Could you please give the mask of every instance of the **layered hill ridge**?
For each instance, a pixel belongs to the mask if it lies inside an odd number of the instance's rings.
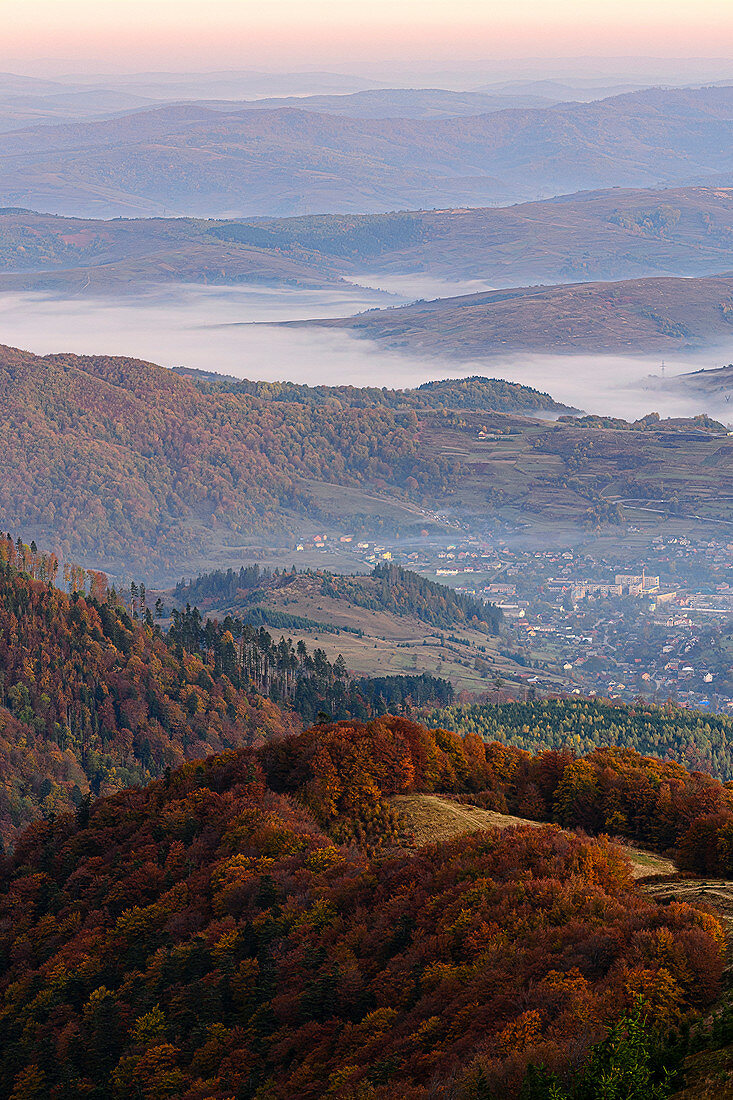
[[[205,104],[220,110],[267,110],[287,108],[366,119],[410,118],[421,119],[435,119],[477,115],[505,109],[549,106],[554,100],[551,95],[538,95],[524,92],[456,91],[437,88],[373,88],[345,94],[329,94],[283,97],[250,100],[245,103],[233,101]]]
[[[177,282],[238,285],[335,286],[364,277],[429,275],[447,280],[482,280],[498,287],[522,282],[551,282],[626,278],[641,275],[704,275],[733,269],[733,191],[725,188],[688,187],[645,191],[616,189],[578,194],[502,208],[429,210],[367,215],[326,214],[292,218],[229,221],[183,218],[93,220],[63,217],[6,208],[0,215],[0,289],[34,289],[91,294],[128,292]]]
[[[178,214],[209,216],[277,215],[323,211],[359,212],[519,201],[597,187],[670,185],[701,181],[713,175],[718,186],[733,169],[730,138],[733,121],[733,93],[728,86],[697,89],[652,89],[585,104],[564,104],[540,109],[500,111],[455,119],[353,119],[289,108],[222,113],[193,105],[172,105],[126,115],[117,119],[32,128],[7,134],[0,162],[0,203],[81,215],[157,214],[172,209]]]

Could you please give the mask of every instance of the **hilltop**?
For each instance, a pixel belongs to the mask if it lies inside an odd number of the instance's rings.
[[[240,570],[238,575],[232,570],[204,575],[189,583],[178,584],[174,594],[178,601],[195,602],[204,607],[230,606],[236,599],[247,604],[259,603],[264,599],[281,597],[286,606],[300,593],[307,591],[370,610],[388,611],[398,616],[415,616],[425,624],[444,629],[460,625],[473,625],[495,634],[502,616],[495,607],[456,592],[395,564],[376,565],[370,575],[299,574],[295,572],[266,576],[256,567]]]
[[[708,395],[722,397],[727,404],[733,392],[733,363],[722,367],[704,369],[665,379],[655,378],[655,384],[662,388],[674,389],[682,392]]]
[[[271,572],[255,566],[216,571],[177,585],[175,590],[163,594],[163,602],[182,608],[188,603],[197,605],[205,615],[220,618],[224,615],[276,632],[285,632],[295,644],[317,645],[332,662],[342,658],[353,673],[381,681],[380,691],[389,707],[397,709],[402,697],[395,691],[401,683],[414,706],[431,701],[413,681],[423,675],[448,681],[457,691],[484,692],[498,672],[512,683],[523,670],[500,650],[499,632],[502,615],[495,607],[462,595],[393,564],[377,565],[370,574],[340,575],[329,571]]]
[[[351,385],[309,385],[285,381],[273,382],[246,380],[183,367],[175,367],[172,372],[194,381],[197,389],[206,394],[243,394],[273,402],[294,402],[310,405],[324,406],[338,402],[359,409],[380,406],[402,412],[411,409],[417,411],[475,411],[511,413],[522,412],[566,413],[575,411],[554,401],[549,394],[521,384],[477,375],[426,382],[412,389],[391,389],[384,387],[358,387]]]
[[[205,104],[221,110],[270,110],[282,108],[294,108],[315,112],[367,119],[410,118],[419,119],[452,118],[482,114],[503,109],[548,106],[553,102],[553,97],[522,92],[456,91],[437,88],[372,88],[346,94],[330,94],[275,97],[249,101],[245,103],[234,101]]]

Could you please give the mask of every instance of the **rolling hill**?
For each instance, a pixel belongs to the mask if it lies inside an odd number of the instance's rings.
[[[151,580],[180,576],[180,570],[219,560],[215,547],[236,545],[242,550],[253,533],[292,545],[292,530],[310,516],[319,521],[342,522],[346,514],[357,527],[389,521],[419,530],[425,525],[419,502],[446,489],[459,464],[453,456],[421,447],[419,411],[432,418],[451,408],[515,408],[563,410],[547,395],[526,387],[476,378],[421,390],[376,392],[348,387],[292,387],[209,378],[206,382],[137,360],[65,355],[40,357],[9,348],[0,348],[0,402],[4,449],[4,476],[0,485],[0,524],[57,549],[65,557],[100,565],[115,574],[132,566]],[[336,497],[333,507],[317,500],[326,488]]]
[[[266,110],[292,108],[356,118],[451,118],[517,107],[521,108],[547,106],[561,98],[570,98],[509,91],[505,93],[461,92],[442,89],[372,88],[351,93],[283,96],[252,99],[245,97],[208,99],[195,94],[195,86],[182,87],[180,97],[162,86],[146,88],[144,95],[136,94],[121,86],[115,87],[51,84],[38,90],[5,90],[0,75],[0,133],[23,129],[36,125],[78,122],[85,119],[111,119],[127,113],[164,106],[168,102],[227,113],[248,110]]]
[[[0,211],[0,290],[40,290],[60,293],[117,294],[170,283],[259,284],[314,287],[341,284],[342,279],[378,281],[378,276],[426,274],[446,280],[481,280],[495,286],[516,286],[521,281],[551,283],[604,280],[655,275],[706,275],[733,270],[733,189],[690,187],[647,191],[612,189],[505,207],[419,211],[370,215],[327,215],[246,221],[170,218],[96,220],[56,216],[9,208]]]
[[[534,284],[618,279],[642,275],[696,275],[727,271],[733,267],[733,190],[722,188],[687,187],[662,190],[611,189],[563,196],[545,201],[481,209],[427,211],[416,214],[420,236],[392,249],[387,242],[374,257],[365,256],[362,261],[370,271],[392,274],[426,272],[448,279],[482,279],[496,286],[517,285],[522,278]],[[284,220],[282,237],[299,222]],[[358,278],[360,257],[355,256],[350,266]]]
[[[373,309],[349,318],[284,323],[291,327],[318,327],[338,330],[416,355],[435,355],[469,362],[507,352],[526,351],[543,354],[578,352],[599,353],[656,354],[704,347],[729,346],[733,339],[733,275],[683,279],[657,278],[512,288],[411,304],[385,310]]]
[[[302,249],[267,248],[254,243],[225,239],[217,234],[221,223],[183,219],[116,219],[107,221],[69,218],[10,208],[0,211],[0,291],[32,290],[65,294],[110,294],[131,293],[172,283],[195,284],[260,284],[310,287],[341,283],[341,275],[332,258]]]
[[[216,111],[186,103],[129,113],[115,119],[33,127],[7,134],[0,157],[0,204],[30,206],[58,213],[91,216],[174,213],[202,216],[278,215],[324,211],[373,212],[405,208],[506,203],[601,187],[655,187],[702,181],[714,175],[718,184],[733,170],[733,87],[712,87],[700,89],[651,89],[589,103],[499,111],[453,119],[356,119],[295,109]]]

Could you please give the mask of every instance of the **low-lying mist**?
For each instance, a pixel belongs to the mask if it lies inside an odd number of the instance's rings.
[[[520,382],[548,392],[558,401],[588,411],[633,419],[654,410],[667,417],[708,413],[727,422],[733,419],[733,408],[721,398],[679,393],[671,383],[661,387],[648,379],[662,374],[660,362],[648,358],[610,355],[543,356],[519,354],[462,362],[415,356],[388,350],[339,331],[277,328],[272,321],[343,315],[404,300],[364,288],[311,291],[297,289],[187,288],[121,300],[53,297],[32,293],[0,295],[0,342],[41,354],[60,352],[135,356],[170,367],[181,365],[247,378],[337,385],[342,384],[411,387],[428,380],[479,374]],[[728,362],[733,356],[722,352],[673,357],[664,368],[666,382],[683,373]]]
[[[418,299],[431,300],[441,297],[449,297],[475,294],[496,289],[495,285],[481,279],[463,279],[459,280],[436,276],[424,272],[404,273],[382,273],[364,272],[348,280],[356,286],[380,291],[400,297],[407,301],[414,301]]]

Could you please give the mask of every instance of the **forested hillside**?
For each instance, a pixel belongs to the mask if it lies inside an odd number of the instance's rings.
[[[679,762],[689,769],[706,771],[726,782],[733,779],[733,719],[729,716],[690,710],[671,705],[651,706],[638,701],[630,706],[597,699],[546,699],[523,703],[511,702],[500,705],[478,703],[436,711],[425,719],[428,725],[453,729],[463,734],[474,734],[488,741],[495,740],[533,753],[549,749],[570,749],[582,755],[602,746],[617,746]]]
[[[0,540],[0,827],[9,846],[0,863],[0,1098],[141,1097],[363,1100],[485,1099],[594,1100],[603,1080],[626,1097],[633,1073],[649,1095],[685,1046],[686,1030],[718,993],[723,964],[723,932],[714,916],[683,904],[664,905],[637,890],[627,857],[602,834],[611,834],[670,855],[689,872],[733,877],[733,792],[711,776],[618,747],[576,756],[570,731],[583,725],[581,701],[543,703],[545,724],[564,731],[571,744],[532,755],[522,749],[385,715],[372,720],[319,721],[302,733],[292,710],[330,700],[363,715],[439,695],[442,682],[419,676],[354,682],[343,666],[235,620],[204,621],[196,608],[176,611],[167,636],[156,625],[141,587],[131,586],[128,608],[99,572],[66,566],[67,595],[54,586],[56,558],[7,538]],[[479,833],[405,854],[406,824],[393,797],[434,792],[550,825]],[[639,719],[646,734],[676,715],[644,709]],[[618,707],[617,727],[635,728],[636,712]],[[611,726],[612,707],[585,715]]]
[[[81,554],[119,569],[134,561],[137,572],[175,570],[204,541],[202,528],[220,527],[231,532],[288,529],[284,510],[304,507],[301,479],[320,479],[346,485],[390,484],[395,492],[409,480],[426,491],[440,490],[458,466],[455,459],[426,455],[419,444],[418,422],[412,409],[400,414],[384,406],[365,408],[269,401],[243,394],[204,394],[191,382],[160,367],[134,360],[66,355],[39,357],[8,348],[0,348],[0,402],[3,408],[4,474],[0,488],[0,523],[7,528],[37,531],[73,559]]]
[[[302,641],[297,645],[229,616],[223,622],[205,621],[195,607],[174,612],[169,633],[162,634],[136,585],[130,605],[108,587],[106,575],[69,566],[65,570],[70,595],[53,586],[59,566],[54,556],[0,537],[0,840],[12,838],[17,830],[40,815],[48,817],[80,804],[83,798],[145,781],[188,759],[289,734],[317,718],[368,718],[392,708],[445,704],[453,701],[453,689],[446,680],[421,674],[376,679],[351,678],[341,657],[331,663],[318,646],[311,652]]]
[[[281,401],[277,386],[260,394],[201,391],[201,381],[136,360],[73,356],[36,356],[0,347],[0,397],[4,418],[4,476],[0,485],[0,526],[54,548],[63,559],[98,565],[115,575],[143,577],[148,584],[169,583],[198,568],[209,568],[254,541],[287,544],[305,525],[317,522],[324,530],[362,532],[381,538],[385,531],[412,536],[441,524],[435,517],[446,510],[476,531],[497,524],[520,525],[531,538],[594,527],[623,518],[618,505],[599,496],[598,478],[613,478],[616,493],[657,499],[659,461],[670,471],[665,483],[685,494],[684,523],[725,526],[727,498],[719,494],[719,463],[727,461],[728,442],[711,433],[687,433],[675,441],[669,431],[595,429],[564,423],[541,427],[535,419],[485,411],[451,411],[454,405],[491,404],[495,383],[471,378],[414,391],[415,407],[384,404],[369,404],[369,391],[332,392]],[[643,529],[651,519],[642,511],[638,521]]]
[[[101,799],[86,812],[33,826],[0,871],[0,1096],[175,1097],[188,1100],[235,1095],[280,1100],[371,1100],[497,1097],[508,1100],[523,1096],[564,1096],[543,1086],[556,1071],[566,1085],[578,1078],[577,1097],[598,1097],[601,1082],[627,1097],[633,1079],[653,1086],[655,1039],[695,1018],[719,989],[722,934],[716,919],[685,905],[661,906],[634,888],[625,856],[607,842],[570,836],[553,827],[482,833],[406,855],[370,860],[361,847],[339,845],[315,821],[333,822],[334,810],[357,816],[368,807],[378,781],[385,791],[446,782],[462,759],[475,779],[496,767],[481,745],[393,720],[363,728],[322,728],[289,743],[286,751],[264,756],[265,773],[252,750],[226,754],[181,769],[146,788]],[[644,1036],[631,1066],[618,1039],[590,1058],[591,1048],[641,998]],[[287,799],[267,789],[266,776],[294,794]]]
[[[447,680],[426,674],[351,678],[341,655],[330,662],[322,648],[316,647],[311,654],[302,638],[296,643],[280,634],[279,641],[266,630],[238,617],[227,615],[221,623],[211,619],[204,621],[198,609],[187,606],[183,612],[174,611],[172,624],[165,641],[177,652],[198,654],[215,676],[224,675],[236,688],[268,698],[293,711],[307,723],[325,718],[365,718],[384,713],[389,709],[452,702],[454,690]]]
[[[106,578],[79,570],[71,583],[92,590],[90,595],[68,594],[45,582],[55,577],[56,560],[0,538],[0,839],[7,839],[38,814],[52,815],[80,804],[84,797],[144,782],[189,759],[283,735],[298,728],[299,720],[264,697],[251,697],[233,685],[222,666],[227,654],[226,638],[212,636],[210,659],[168,643],[148,616],[133,618],[122,603],[106,591]]]

